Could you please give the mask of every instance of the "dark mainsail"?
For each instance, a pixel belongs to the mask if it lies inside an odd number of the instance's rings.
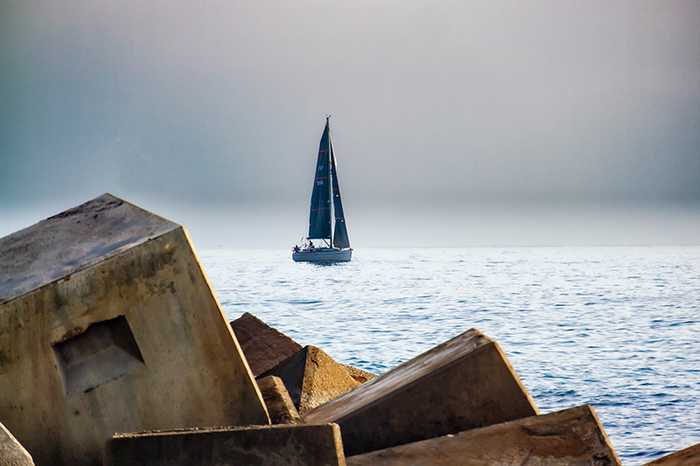
[[[335,158],[333,151],[332,144],[330,144],[331,175],[332,179],[332,188],[333,204],[335,220],[335,226],[333,238],[333,245],[337,248],[346,248],[350,247],[340,194]]]
[[[328,119],[321,139],[315,173],[311,200],[308,238],[331,239],[331,210],[330,197],[331,193],[330,172],[330,143],[329,124]]]

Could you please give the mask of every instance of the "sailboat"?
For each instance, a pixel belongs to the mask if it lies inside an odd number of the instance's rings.
[[[329,122],[330,116],[327,115],[325,128],[321,138],[314,177],[310,209],[308,234],[304,245],[294,247],[292,257],[295,262],[346,262],[351,260],[352,252],[349,241],[340,194],[337,172],[337,167],[331,139]]]

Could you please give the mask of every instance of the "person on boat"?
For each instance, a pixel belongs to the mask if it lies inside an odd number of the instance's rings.
[[[312,241],[311,242],[310,240],[308,249],[314,249],[314,245]]]
[[[294,252],[299,252],[300,250],[299,246],[297,245],[295,245],[293,249]]]

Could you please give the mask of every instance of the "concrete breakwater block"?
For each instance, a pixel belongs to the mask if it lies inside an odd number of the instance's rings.
[[[27,451],[7,429],[1,422],[0,425],[0,465],[5,466],[35,466],[31,456]]]
[[[359,385],[360,383],[350,376],[344,365],[338,363],[323,351],[313,346],[307,346],[293,355],[259,376],[260,378],[272,375],[281,378],[295,406],[300,414],[317,407]]]
[[[115,435],[107,444],[104,464],[108,466],[127,465],[134,466],[145,465],[180,465],[185,466],[196,465],[296,465],[302,466],[311,465],[342,466],[346,464],[338,426],[334,424],[302,425],[251,426],[232,428],[205,428]]]
[[[352,466],[376,465],[393,466],[415,466],[468,464],[473,465],[532,465],[609,466],[621,464],[604,431],[592,407],[586,405],[545,415],[535,416],[408,444],[368,453],[347,458],[347,465]]]
[[[290,357],[302,349],[301,345],[288,336],[271,327],[250,313],[246,312],[240,317],[230,322],[232,328],[242,349],[254,376],[257,377],[264,372],[269,370],[281,362]],[[363,383],[373,378],[377,375],[348,365],[342,364],[352,378],[358,382]]]
[[[377,377],[377,375],[357,368],[355,367],[344,364],[342,364],[349,374],[355,380],[360,383],[364,383],[372,379]]]
[[[674,453],[667,455],[645,464],[644,466],[695,466],[700,465],[700,443]]]
[[[471,329],[415,358],[302,415],[306,423],[334,422],[340,424],[346,454],[350,456],[435,437],[536,415],[537,408],[499,346],[477,330]]]
[[[272,424],[298,424],[303,422],[284,384],[280,378],[273,376],[268,376],[256,380],[259,387],[268,411],[269,416]]]
[[[240,317],[230,322],[232,328],[247,360],[252,373],[256,377],[301,350],[302,346],[286,335],[271,327],[250,313],[246,312]]]
[[[203,272],[183,227],[107,194],[8,236],[0,240],[0,419],[30,453],[37,464],[92,464],[102,462],[105,442],[116,432],[219,425],[268,424],[269,420],[260,393],[233,334]]]

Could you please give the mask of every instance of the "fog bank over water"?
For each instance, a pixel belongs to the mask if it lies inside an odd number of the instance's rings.
[[[74,0],[58,3],[0,1],[0,236],[108,192],[186,225],[196,243],[206,247],[289,246],[303,234],[318,143],[326,116],[330,113],[351,242],[356,246],[576,244],[696,244],[700,243],[700,16],[699,1],[479,2],[371,1],[219,2],[117,3]]]
[[[455,247],[486,246],[615,246],[696,245],[700,244],[700,208],[692,205],[594,206],[584,205],[564,207],[538,206],[523,207],[507,206],[454,207],[449,209],[426,206],[385,204],[370,210],[354,203],[345,209],[351,243],[355,248],[382,247]],[[306,200],[293,207],[272,205],[214,206],[203,204],[199,206],[178,205],[142,199],[141,206],[185,226],[197,249],[240,248],[263,248],[286,249],[301,242],[307,228]],[[49,203],[40,209],[10,210],[0,208],[0,238],[73,206],[68,204]]]
[[[437,209],[430,207],[385,205],[386,209],[362,209],[346,208],[347,222],[351,244],[357,249],[372,247],[450,247],[489,246],[555,246],[559,245],[596,246],[634,245],[643,246],[666,245],[700,245],[700,208],[675,205],[644,207],[627,206],[607,207],[574,206],[566,209],[546,207],[465,207],[450,209]],[[198,249],[227,248],[273,248],[285,250],[300,242],[307,229],[305,203],[300,207],[286,209],[273,206],[246,207],[217,211],[205,209],[185,211],[180,208],[164,207],[158,211],[167,217],[185,225]]]

